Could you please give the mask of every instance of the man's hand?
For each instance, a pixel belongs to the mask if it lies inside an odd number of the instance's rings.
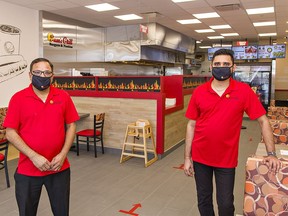
[[[263,161],[265,165],[266,164],[267,165],[270,171],[274,174],[276,174],[276,172],[278,172],[282,165],[281,161],[276,157],[274,156],[266,156],[268,157],[264,157]]]
[[[192,176],[194,176],[194,172],[193,163],[191,159],[192,158],[187,158],[189,157],[185,158],[184,165],[184,172],[186,176],[194,177]]]
[[[51,166],[51,164],[46,158],[41,155],[37,154],[33,155],[30,159],[37,168],[41,171],[46,171],[50,170]]]
[[[61,168],[63,164],[66,157],[67,156],[61,153],[60,153],[54,157],[51,162],[51,170],[54,171],[59,171]]]

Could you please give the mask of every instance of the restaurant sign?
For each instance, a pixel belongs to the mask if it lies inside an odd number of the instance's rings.
[[[68,37],[55,37],[53,33],[49,32],[47,35],[47,38],[49,42],[50,47],[51,46],[58,47],[69,48],[73,48],[73,39],[69,39]]]
[[[236,46],[248,46],[248,41],[236,41]]]

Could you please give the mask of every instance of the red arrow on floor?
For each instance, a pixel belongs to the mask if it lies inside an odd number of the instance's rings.
[[[172,168],[178,169],[182,169],[183,171],[184,167],[184,164],[182,164],[178,167],[174,167]]]
[[[136,216],[140,215],[133,212],[138,208],[142,207],[140,203],[137,204],[132,205],[134,206],[134,207],[128,211],[124,210],[119,210],[119,212],[130,215],[135,216]]]

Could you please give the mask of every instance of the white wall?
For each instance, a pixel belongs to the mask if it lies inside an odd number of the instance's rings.
[[[0,6],[1,10],[0,17],[0,107],[7,106],[12,95],[16,92],[26,87],[30,84],[29,75],[28,75],[30,63],[33,59],[38,58],[40,54],[39,37],[39,11],[26,8],[0,1]],[[20,30],[19,34],[5,32],[5,26],[13,26]],[[11,74],[11,69],[17,68],[17,64],[20,65],[27,65],[27,67],[21,70],[15,71]],[[7,51],[7,43],[14,45],[11,49]],[[16,59],[17,63],[10,64]],[[6,63],[6,67],[2,65]]]

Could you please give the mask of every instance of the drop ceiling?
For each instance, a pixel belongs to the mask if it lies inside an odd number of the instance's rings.
[[[277,36],[270,37],[270,36],[263,37],[263,39],[271,40],[282,39],[288,35],[288,0],[197,0],[189,2],[175,3],[170,0],[3,0],[6,2],[37,10],[41,10],[93,24],[100,27],[104,27],[154,22],[161,24],[202,42],[203,44],[222,43],[241,40],[256,41],[260,40],[259,33],[277,33]],[[201,19],[201,23],[195,24],[190,24],[182,25],[175,20],[192,19],[196,18],[191,14],[205,13],[216,12],[221,16],[217,18]],[[83,6],[101,3],[109,3],[121,9],[103,12],[96,12]],[[260,8],[264,7],[274,7],[274,13],[270,13],[257,15],[248,15],[245,9]],[[134,13],[144,18],[142,20],[124,21],[115,18],[114,16]],[[194,30],[207,29],[213,25],[230,25],[231,29],[215,29],[215,32],[207,33],[198,33]],[[254,27],[253,22],[265,22],[267,21],[276,21],[276,26]],[[206,37],[210,36],[219,36],[226,33],[238,33],[239,36],[224,37],[224,39],[219,39],[211,40]]]

